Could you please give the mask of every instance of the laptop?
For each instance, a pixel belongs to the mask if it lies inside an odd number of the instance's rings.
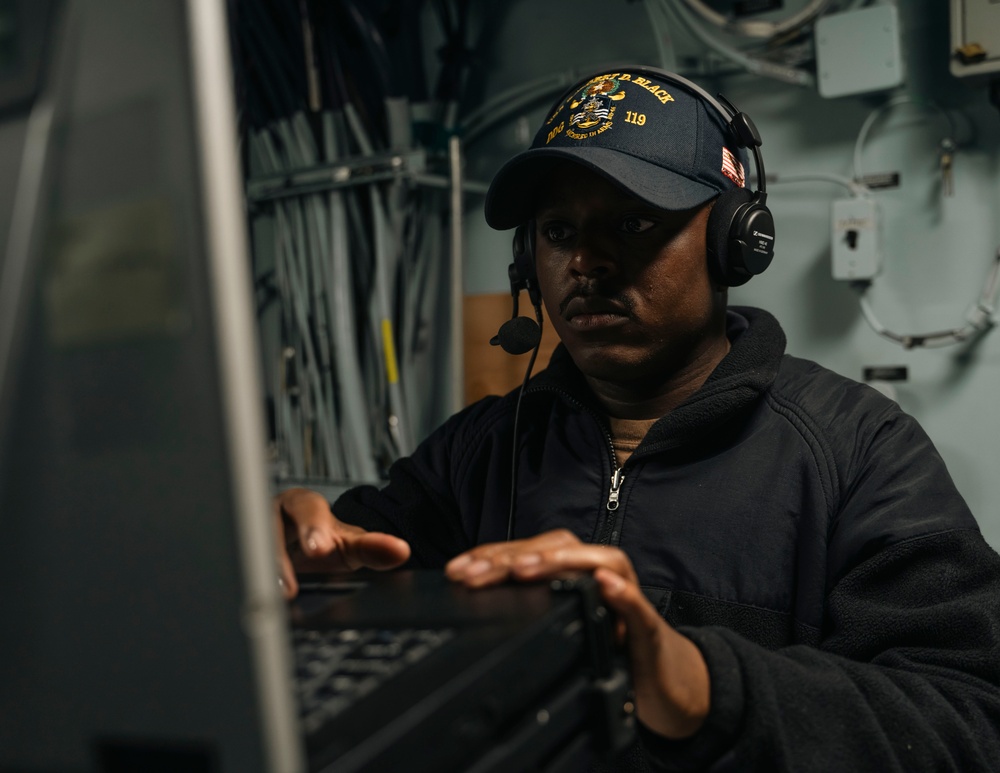
[[[631,737],[632,719],[627,710],[628,682],[623,665],[611,646],[610,627],[590,577],[569,578],[553,584],[501,587],[474,591],[452,584],[437,572],[395,572],[387,574],[337,578],[304,578],[304,591],[291,608],[299,681],[300,712],[306,725],[308,760],[312,770],[441,771],[584,770],[588,761],[617,754]],[[310,691],[339,691],[338,679],[346,681],[345,692],[367,679],[370,690],[359,698],[333,695],[335,721],[310,727],[313,705],[320,720],[332,709],[310,699]],[[358,643],[345,660],[334,659],[309,682],[310,654],[325,646],[341,646]],[[383,673],[388,677],[383,687],[375,683]]]
[[[628,736],[627,680],[611,648],[607,620],[590,580],[467,591],[431,571],[307,577],[299,600],[286,605],[278,591],[258,355],[237,150],[224,0],[89,0],[17,6],[23,14],[51,5],[41,91],[10,136],[24,137],[0,279],[0,734],[0,770],[294,773],[298,771],[572,769],[589,748],[618,748]]]

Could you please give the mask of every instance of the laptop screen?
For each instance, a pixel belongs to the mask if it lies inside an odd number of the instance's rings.
[[[232,771],[297,770],[305,765],[294,720],[285,609],[276,586],[255,339],[223,1],[89,0],[58,4],[50,29],[45,76],[28,121],[16,201],[34,203],[11,222],[11,238],[0,296],[18,299],[17,314],[6,321],[9,354],[0,373],[3,411],[0,456],[0,621],[0,768],[34,770],[114,769],[142,749],[158,749],[160,758]],[[22,271],[5,270],[16,259]]]

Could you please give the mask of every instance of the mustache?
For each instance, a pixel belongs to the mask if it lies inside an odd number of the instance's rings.
[[[599,298],[618,305],[630,315],[633,311],[633,303],[631,298],[622,292],[609,292],[604,290],[596,283],[588,283],[577,286],[560,301],[559,306],[560,317],[564,315],[570,303],[578,298],[584,299]]]

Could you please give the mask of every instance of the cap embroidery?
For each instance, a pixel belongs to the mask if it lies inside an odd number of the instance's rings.
[[[567,137],[580,140],[595,136],[611,128],[616,107],[611,103],[625,98],[625,92],[620,89],[620,80],[609,76],[599,76],[586,84],[569,106],[569,127],[566,131]]]
[[[740,187],[744,187],[745,183],[745,176],[744,169],[741,163],[727,147],[723,146],[722,151],[722,173],[734,182]]]

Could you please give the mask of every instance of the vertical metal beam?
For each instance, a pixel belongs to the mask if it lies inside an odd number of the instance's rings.
[[[461,141],[457,135],[452,135],[449,140],[449,155],[451,191],[450,250],[451,265],[450,276],[450,308],[451,394],[452,413],[460,410],[465,404],[464,386],[465,382],[464,355],[464,315],[463,311],[464,295],[463,206],[463,181]]]

